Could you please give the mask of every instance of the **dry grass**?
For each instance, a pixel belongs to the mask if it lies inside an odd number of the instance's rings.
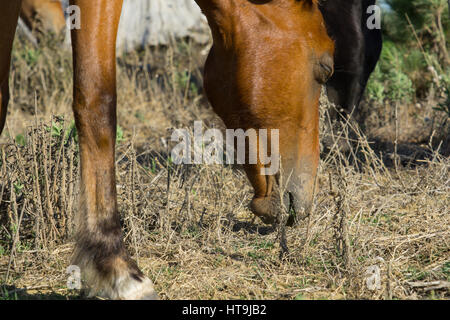
[[[449,159],[440,154],[433,143],[422,149],[424,156],[409,161],[396,148],[388,154],[372,148],[368,138],[351,122],[342,121],[336,126],[328,117],[329,104],[322,100],[322,139],[327,141],[320,164],[319,185],[313,215],[298,227],[285,230],[290,253],[281,260],[278,231],[254,218],[248,208],[252,190],[241,169],[229,166],[175,166],[168,163],[167,128],[193,127],[193,120],[203,120],[207,126],[222,126],[201,95],[201,48],[182,42],[167,48],[151,49],[119,58],[119,123],[124,135],[117,147],[117,174],[120,212],[129,249],[143,271],[151,277],[162,299],[448,299],[450,278]],[[71,100],[70,54],[61,50],[31,49],[21,42],[16,42],[12,79],[14,86],[10,115],[0,151],[0,297],[7,299],[77,299],[79,293],[67,290],[65,273],[72,247],[73,217],[77,210],[78,170],[76,135],[72,129],[70,108]],[[381,270],[381,287],[371,292],[366,285],[367,269],[375,264]],[[330,125],[341,129],[329,132]],[[386,157],[394,160],[386,165]],[[352,145],[345,153],[345,144]]]

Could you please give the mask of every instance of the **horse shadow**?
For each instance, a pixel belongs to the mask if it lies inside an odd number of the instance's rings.
[[[73,300],[86,299],[81,293],[77,294],[73,293],[65,294],[61,294],[53,291],[47,292],[42,292],[30,293],[29,291],[33,290],[34,291],[39,289],[20,288],[13,285],[2,285],[0,288],[0,300],[6,301],[23,300]]]

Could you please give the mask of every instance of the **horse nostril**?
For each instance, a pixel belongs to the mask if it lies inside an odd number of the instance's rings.
[[[334,60],[331,54],[327,53],[325,53],[319,58],[316,66],[314,70],[315,72],[315,76],[317,81],[322,84],[326,83],[330,78],[332,75],[334,71]]]
[[[324,70],[325,73],[330,75],[330,77],[333,71],[333,68],[330,66],[321,62],[320,65]]]
[[[333,73],[334,69],[334,59],[332,55],[328,53],[324,53],[326,54],[323,54],[320,60],[320,64],[329,75],[330,78]]]
[[[288,219],[286,225],[288,226],[292,226],[295,224],[296,218],[296,214],[297,214],[294,201],[294,195],[290,192],[288,192],[288,199],[289,203],[288,212]]]
[[[289,202],[289,214],[295,214],[294,197],[294,195],[290,192],[288,192]]]

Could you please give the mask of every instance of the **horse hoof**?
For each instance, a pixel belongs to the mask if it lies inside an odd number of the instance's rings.
[[[158,295],[154,289],[152,281],[146,277],[136,277],[128,275],[128,276],[119,278],[114,281],[111,286],[107,286],[103,283],[103,290],[98,291],[92,288],[90,290],[88,297],[92,298],[96,296],[102,298],[116,300],[158,300]]]
[[[117,288],[117,297],[114,299],[125,300],[158,300],[158,295],[154,289],[152,281],[149,278],[145,277],[142,279],[137,279],[130,277],[128,279],[122,282],[119,282],[119,286]]]

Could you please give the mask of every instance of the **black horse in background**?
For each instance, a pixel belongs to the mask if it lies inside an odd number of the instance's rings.
[[[367,12],[368,7],[375,4],[377,0],[322,0],[320,8],[324,17],[328,32],[330,36],[335,42],[335,71],[333,76],[326,84],[329,101],[341,107],[344,113],[351,113],[355,107],[355,113],[358,113],[357,107],[360,103],[369,78],[375,67],[379,59],[382,48],[382,33],[380,29],[368,29],[367,25],[367,21],[370,15]]]

